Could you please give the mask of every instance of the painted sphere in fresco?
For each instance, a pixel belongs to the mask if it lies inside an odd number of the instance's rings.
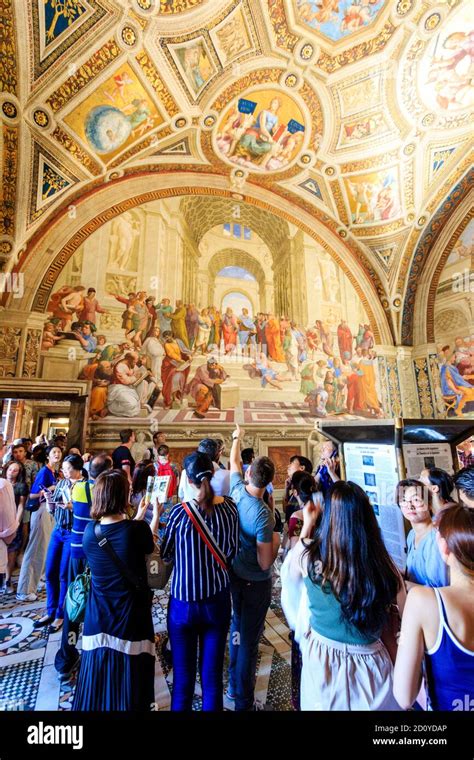
[[[129,119],[118,108],[106,105],[94,107],[88,114],[86,118],[85,129],[86,136],[90,144],[97,153],[102,154],[108,153],[117,149],[126,141],[130,134],[132,126]]]

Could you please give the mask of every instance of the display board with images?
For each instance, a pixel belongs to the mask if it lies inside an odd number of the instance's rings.
[[[346,476],[347,480],[353,481],[365,491],[375,512],[387,550],[400,570],[404,571],[406,563],[406,541],[404,523],[402,514],[395,501],[396,489],[399,479],[395,446],[386,444],[370,444],[344,443],[343,448]]]

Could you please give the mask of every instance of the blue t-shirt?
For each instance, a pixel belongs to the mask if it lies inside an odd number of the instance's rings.
[[[436,531],[431,528],[415,549],[415,534],[412,529],[407,536],[407,580],[416,583],[427,586],[437,587],[441,587],[449,585],[448,569],[440,554],[436,541]]]
[[[27,505],[27,509],[33,512],[38,510],[43,497],[41,496],[37,499],[31,499],[31,494],[41,494],[41,491],[47,489],[53,485],[55,485],[57,480],[57,474],[45,465],[40,470],[36,476],[32,485],[30,493],[30,499]]]
[[[253,496],[247,492],[244,481],[240,473],[232,473],[230,480],[230,495],[237,507],[239,518],[239,549],[232,567],[236,575],[246,580],[253,581],[261,581],[269,579],[272,573],[271,568],[265,571],[260,568],[257,557],[257,541],[264,543],[272,542],[275,521],[272,511],[262,499]]]

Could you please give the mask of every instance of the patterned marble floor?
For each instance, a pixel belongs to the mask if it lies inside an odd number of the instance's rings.
[[[45,590],[39,594],[38,602],[30,603],[17,602],[14,595],[0,597],[0,710],[70,710],[75,688],[75,678],[64,684],[60,684],[54,668],[54,658],[60,642],[61,633],[48,635],[44,629],[33,630],[33,622],[44,614]],[[256,687],[256,700],[268,710],[283,711],[292,710],[290,687],[290,666],[291,648],[288,629],[280,604],[280,586],[278,574],[275,574],[272,603],[267,615],[265,629],[260,643]],[[166,613],[169,596],[166,591],[154,592],[153,615],[157,656],[155,667],[155,698],[157,710],[169,710],[170,706],[173,673],[161,655],[161,645],[166,635]],[[194,710],[201,710],[201,695],[199,682],[195,690]],[[233,710],[233,703],[225,698],[224,705],[226,710]],[[227,687],[226,673],[223,686]]]

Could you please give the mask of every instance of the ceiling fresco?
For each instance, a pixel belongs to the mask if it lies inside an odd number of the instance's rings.
[[[3,165],[0,234],[1,265],[9,272],[32,239],[60,210],[113,179],[166,170],[187,172],[189,188],[201,185],[205,174],[226,178],[229,193],[244,199],[248,188],[272,192],[291,206],[295,215],[303,208],[338,235],[377,280],[377,290],[397,332],[403,316],[405,341],[410,342],[412,307],[399,308],[412,283],[417,255],[427,257],[424,240],[433,218],[446,220],[447,208],[463,201],[470,187],[465,178],[471,162],[473,86],[472,13],[468,0],[177,0],[25,0],[26,14],[14,0],[1,0],[0,40],[5,54],[0,65],[0,107]],[[198,218],[199,197],[186,210]]]

